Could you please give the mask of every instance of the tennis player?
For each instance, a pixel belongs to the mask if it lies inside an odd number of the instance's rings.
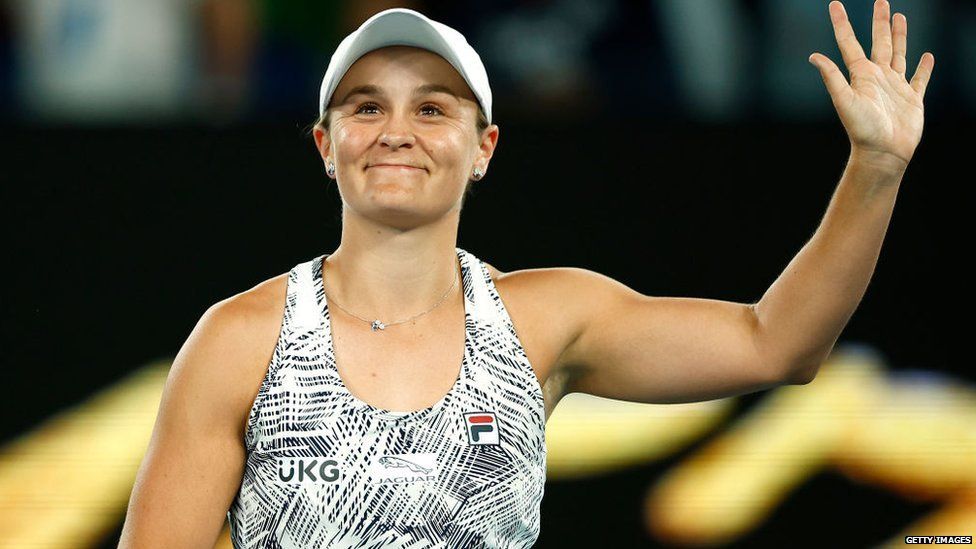
[[[526,269],[505,273],[456,245],[460,212],[467,187],[484,178],[499,138],[488,79],[479,57],[459,32],[407,8],[379,12],[340,43],[323,78],[314,140],[329,178],[335,181],[343,203],[340,246],[207,309],[177,356],[166,384],[153,435],[132,493],[121,542],[122,547],[212,547],[227,516],[235,547],[368,547],[530,547],[538,538],[546,469],[545,422],[558,400],[570,391],[651,404],[702,401],[811,381],[863,296],[877,260],[903,174],[922,136],[924,93],[935,62],[931,53],[924,54],[911,81],[905,80],[907,19],[882,0],[875,2],[871,56],[866,58],[839,1],[827,8],[851,81],[824,54],[811,55],[851,141],[850,158],[819,228],[757,303],[645,296],[602,274],[579,268]],[[283,236],[312,226],[304,221],[283,228]],[[562,161],[557,147],[543,161]]]

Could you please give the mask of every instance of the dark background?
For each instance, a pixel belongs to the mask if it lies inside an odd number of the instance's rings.
[[[2,297],[5,412],[0,434],[5,442],[153,359],[174,355],[206,307],[338,246],[340,200],[305,129],[314,118],[319,71],[297,64],[295,81],[267,76],[295,55],[264,35],[246,74],[250,99],[233,105],[219,120],[208,119],[193,101],[172,117],[79,119],[27,106],[18,51],[17,18],[7,11],[2,145],[5,157],[0,198],[8,249]],[[622,2],[580,55],[600,88],[577,97],[569,86],[543,98],[524,98],[516,76],[486,61],[496,94],[495,120],[502,132],[488,174],[464,204],[458,245],[504,270],[573,265],[604,273],[647,295],[705,297],[743,302],[757,300],[816,229],[847,160],[849,145],[819,77],[805,56],[817,50],[842,63],[831,36],[796,46],[806,54],[786,58],[806,87],[821,93],[805,107],[778,107],[767,48],[778,33],[764,2],[734,3],[756,28],[743,39],[754,48],[735,77],[740,96],[705,108],[689,103],[679,75],[683,57],[663,52],[668,35],[647,5]],[[914,42],[909,10],[909,75],[922,51],[934,51],[937,65],[926,98],[926,133],[905,176],[874,278],[840,341],[866,343],[880,350],[891,369],[925,369],[976,382],[971,361],[962,357],[968,329],[973,123],[972,73],[949,30]],[[741,546],[782,545],[801,535],[813,545],[829,545],[843,529],[866,543],[885,538],[932,509],[826,473],[803,487]],[[547,483],[539,547],[604,544],[621,548],[650,544],[640,523],[640,500],[653,479],[707,439],[668,459],[639,469],[581,481]],[[478,50],[486,11],[497,17],[571,8],[556,2],[509,2],[495,8],[426,6],[426,13],[464,31]],[[932,12],[963,36],[966,11],[948,3],[932,3]],[[819,5],[809,25],[829,28],[825,3]],[[336,23],[339,39],[365,18],[350,26]],[[742,411],[763,394],[741,398]],[[328,56],[305,63],[324,69]],[[322,40],[328,53],[338,40]],[[858,34],[867,51],[869,33]],[[646,69],[636,75],[634,58]]]
[[[6,140],[20,185],[4,187],[12,249],[3,318],[16,319],[4,329],[8,413],[2,431],[7,438],[155,358],[174,355],[203,311],[212,304],[338,245],[338,195],[325,178],[313,147],[299,129],[282,125],[217,130],[198,128],[155,130],[19,130]],[[507,124],[489,175],[463,209],[459,245],[505,270],[549,266],[578,266],[605,273],[648,295],[696,296],[739,301],[757,300],[816,227],[846,160],[846,142],[840,127],[783,125],[719,127],[689,125],[556,127],[551,125]],[[973,381],[971,362],[952,359],[963,347],[950,330],[964,307],[962,287],[948,282],[960,262],[956,259],[958,199],[946,199],[961,183],[949,168],[962,165],[956,144],[964,132],[947,127],[929,130],[904,180],[876,273],[863,300],[840,339],[869,343],[883,352],[890,366],[950,372]],[[669,466],[670,460],[640,470],[577,482],[549,482],[543,505],[541,547],[561,547],[571,540],[616,540],[620,547],[643,538],[638,504],[651,479]],[[812,520],[861,525],[865,541],[890,533],[930,509],[829,475],[794,495],[752,542],[784,542]],[[828,545],[834,533],[811,527],[807,535]]]

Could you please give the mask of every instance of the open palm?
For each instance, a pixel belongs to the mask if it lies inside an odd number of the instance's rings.
[[[874,7],[871,57],[867,58],[856,38],[842,3],[836,0],[829,3],[828,9],[837,42],[850,77],[850,85],[837,66],[827,57],[819,53],[812,54],[809,59],[819,70],[853,148],[861,151],[881,154],[905,165],[910,161],[921,138],[924,120],[923,97],[934,66],[934,56],[929,52],[924,53],[910,82],[906,80],[906,62],[907,20],[903,14],[897,12],[892,21],[888,0],[876,0]]]

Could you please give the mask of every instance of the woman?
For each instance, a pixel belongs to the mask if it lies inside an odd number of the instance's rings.
[[[482,62],[459,33],[410,10],[388,10],[371,18],[339,45],[323,81],[315,144],[344,201],[341,246],[206,311],[177,357],[165,388],[153,437],[135,485],[122,538],[122,546],[211,547],[228,512],[236,547],[529,547],[537,540],[545,474],[545,420],[559,399],[570,391],[641,402],[670,403],[713,399],[812,380],[862,296],[874,269],[902,175],[922,135],[922,99],[935,59],[926,52],[910,84],[905,78],[906,19],[880,0],[875,5],[872,56],[866,59],[839,1],[830,3],[829,12],[852,84],[825,55],[812,54],[852,143],[850,160],[819,229],[757,304],[644,296],[601,274],[574,268],[533,269],[504,273],[455,245],[460,211],[467,185],[484,177],[497,144],[500,129],[491,123],[491,94]]]

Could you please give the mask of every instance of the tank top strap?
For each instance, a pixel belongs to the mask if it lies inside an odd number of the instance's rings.
[[[289,351],[295,340],[295,335],[312,330],[315,325],[315,306],[313,282],[314,264],[318,261],[321,266],[320,257],[296,265],[290,269],[287,276],[285,305],[280,331],[267,372],[263,379],[256,397],[248,413],[249,417],[244,439],[248,453],[253,451],[259,439],[275,429],[274,425],[268,425],[259,417],[268,397],[281,382],[279,378],[279,370],[287,361]]]
[[[467,277],[465,288],[465,297],[468,301],[469,312],[473,318],[488,324],[503,325],[505,321],[505,310],[497,306],[502,302],[496,298],[498,292],[493,292],[494,288],[491,279],[491,274],[483,261],[474,255],[458,247],[463,261],[462,265]]]
[[[542,417],[542,430],[544,426],[543,394],[533,367],[530,363],[521,340],[517,333],[512,319],[498,292],[487,264],[472,254],[464,252],[469,264],[470,282],[472,296],[471,313],[476,319],[478,339],[478,352],[487,360],[474,362],[481,364],[493,364],[488,370],[495,376],[500,375],[510,380],[509,374],[514,373],[524,381],[526,389],[531,396],[533,409]],[[491,348],[491,352],[484,352],[486,348]],[[503,360],[499,360],[503,356],[508,356]]]
[[[320,282],[322,262],[325,254],[297,265],[290,271],[289,276],[285,308],[284,324],[291,330],[298,332],[319,329],[324,321],[318,304],[322,302],[321,296],[316,294],[322,291],[322,286]]]
[[[469,300],[472,304],[472,315],[486,323],[492,324],[508,328],[512,322],[499,296],[486,264],[477,257],[462,250],[469,267],[470,277],[470,291],[471,295]]]

